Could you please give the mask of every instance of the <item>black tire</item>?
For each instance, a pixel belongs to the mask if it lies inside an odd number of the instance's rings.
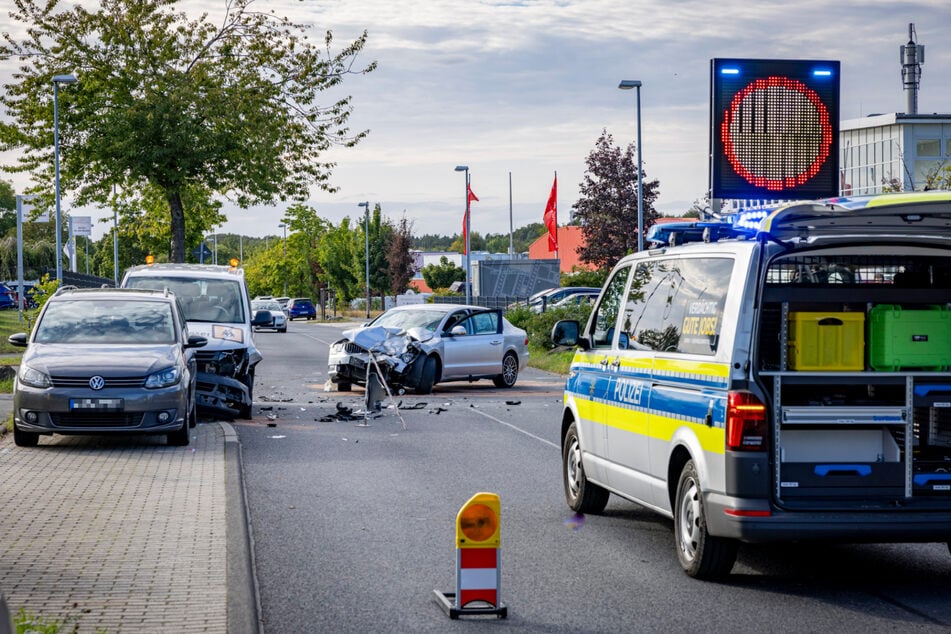
[[[283,328],[278,330],[279,333],[285,333],[287,332],[287,328],[285,327]]]
[[[736,560],[739,545],[735,540],[711,536],[707,531],[703,497],[698,474],[694,463],[691,459],[684,465],[678,483],[674,507],[674,535],[678,558],[683,569],[689,576],[700,579],[713,580],[720,579],[729,574]]]
[[[340,382],[335,385],[338,392],[350,392],[352,389],[352,384],[348,382]]]
[[[610,492],[602,487],[587,480],[582,463],[582,453],[577,430],[577,424],[573,422],[569,427],[564,440],[562,452],[563,474],[563,482],[565,495],[568,506],[576,512],[597,514],[603,511],[610,497]]]
[[[24,431],[19,429],[14,423],[14,441],[16,446],[23,447],[35,447],[38,445],[39,437],[38,433]]]
[[[519,362],[517,356],[513,353],[509,352],[503,357],[502,364],[503,369],[501,374],[493,378],[493,382],[496,387],[503,388],[510,388],[514,386],[517,380],[519,368]]]
[[[436,381],[436,359],[432,356],[427,356],[423,363],[422,370],[420,374],[420,378],[415,388],[415,394],[420,395],[431,394]]]
[[[194,399],[193,397],[191,407],[188,416],[188,424],[189,428],[193,428],[197,426],[197,422],[198,418],[197,413],[197,405],[194,404]]]
[[[168,446],[187,446],[190,441],[190,431],[189,418],[187,415],[180,429],[166,433],[166,441]]]
[[[252,420],[253,396],[254,376],[254,372],[252,369],[241,381],[248,387],[248,404],[239,404],[238,409],[239,417],[246,420]]]

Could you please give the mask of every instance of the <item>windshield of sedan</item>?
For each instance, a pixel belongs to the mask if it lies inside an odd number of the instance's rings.
[[[179,298],[187,321],[227,323],[245,323],[243,304],[241,300],[241,287],[237,281],[226,279],[198,279],[191,277],[152,276],[135,276],[128,279],[126,286],[133,288],[161,290],[167,288]]]
[[[383,314],[371,323],[374,326],[379,326],[399,328],[406,330],[412,328],[424,328],[430,332],[434,332],[446,314],[444,311],[426,310],[414,310],[410,311],[398,310],[394,310]]]
[[[171,304],[167,302],[149,301],[123,300],[71,300],[50,302],[36,327],[34,342],[49,344],[78,343],[86,344],[90,343],[129,344],[137,343],[160,344],[170,344],[176,341]]]

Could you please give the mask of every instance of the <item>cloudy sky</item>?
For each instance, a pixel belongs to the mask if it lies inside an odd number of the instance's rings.
[[[636,138],[635,92],[618,90],[620,79],[642,80],[642,153],[646,177],[660,179],[659,212],[680,215],[708,188],[709,68],[711,58],[831,59],[841,61],[841,119],[905,110],[898,46],[908,41],[908,23],[915,23],[918,43],[926,45],[918,112],[951,112],[951,4],[946,0],[813,0],[783,1],[696,0],[259,0],[260,5],[314,27],[316,36],[330,28],[341,47],[366,29],[370,37],[360,62],[378,61],[379,68],[369,75],[349,77],[342,89],[353,96],[352,129],[369,129],[370,135],[356,148],[331,152],[337,194],[315,191],[310,204],[331,221],[360,216],[359,201],[381,204],[384,214],[396,221],[405,213],[417,233],[458,234],[465,205],[464,176],[453,167],[468,164],[478,202],[473,202],[472,229],[483,234],[509,232],[510,176],[514,227],[541,220],[555,171],[559,181],[559,221],[566,221],[583,177],[585,159],[604,128],[623,146]],[[229,209],[229,221],[221,230],[259,236],[277,234],[283,208]],[[197,17],[199,10],[214,13],[226,0],[181,0],[179,8]]]

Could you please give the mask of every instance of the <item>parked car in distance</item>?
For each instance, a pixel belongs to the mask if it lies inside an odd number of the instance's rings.
[[[0,282],[0,309],[12,308],[16,308],[16,293],[7,285]]]
[[[568,296],[575,293],[585,292],[599,294],[601,289],[596,287],[559,287],[533,296],[529,300],[529,307],[538,312],[543,312],[555,303]]]
[[[506,320],[499,310],[488,310],[478,306],[443,304],[422,304],[393,307],[365,326],[344,331],[342,338],[331,345],[328,362],[330,379],[340,391],[349,391],[353,383],[366,385],[368,364],[381,370],[390,386],[414,389],[419,394],[428,394],[436,383],[454,381],[491,379],[497,387],[509,388],[515,385],[519,373],[528,363],[527,333]],[[370,350],[376,363],[370,361]]]
[[[287,309],[287,305],[290,300],[290,297],[277,297],[273,299],[275,299],[280,305],[282,309],[286,313]]]
[[[287,317],[279,303],[274,300],[252,300],[251,307],[255,317],[254,331],[260,331],[263,329],[268,329],[283,333],[287,332]],[[260,318],[258,313],[264,313],[269,317],[266,322],[259,323]]]
[[[308,298],[292,298],[287,304],[287,316],[289,320],[303,318],[309,320],[316,319],[316,308],[312,300]]]
[[[571,307],[588,306],[592,305],[598,298],[600,292],[579,292],[569,294],[561,299],[547,305],[549,310],[554,309]]]
[[[164,434],[169,445],[183,446],[189,444],[190,428],[197,421],[195,396],[197,367],[194,349],[207,345],[206,337],[190,336],[182,309],[174,294],[164,291],[117,289],[77,289],[64,286],[48,299],[31,333],[11,334],[9,343],[26,348],[14,382],[14,442],[21,447],[36,447],[40,435],[124,433]]]

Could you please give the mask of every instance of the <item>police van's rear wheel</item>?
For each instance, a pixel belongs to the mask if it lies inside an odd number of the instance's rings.
[[[689,576],[702,579],[715,579],[727,576],[734,565],[738,548],[737,541],[711,536],[707,531],[700,480],[693,460],[686,463],[680,475],[674,507],[674,529],[678,558],[684,570]]]
[[[578,436],[576,423],[572,423],[567,431],[563,446],[563,481],[566,500],[571,509],[580,513],[599,513],[604,510],[609,498],[610,492],[596,484],[589,482],[585,475],[582,462],[582,453]]]

